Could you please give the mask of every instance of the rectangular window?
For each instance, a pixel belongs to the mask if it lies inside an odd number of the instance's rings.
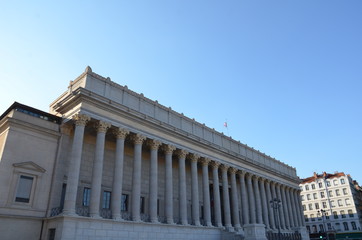
[[[350,200],[351,199],[345,199],[345,202],[347,206],[351,205]]]
[[[313,184],[311,185],[312,189],[315,189],[315,184]]]
[[[329,196],[329,197],[333,197],[333,194],[331,190],[329,192],[328,190]]]
[[[352,228],[353,230],[357,230],[357,227],[355,222],[351,222]]]
[[[348,210],[349,217],[354,217],[353,211],[352,210]]]
[[[55,228],[51,228],[50,230],[49,228],[48,235],[48,240],[55,240],[55,233],[56,229]]]
[[[308,205],[309,209],[309,210],[313,210],[313,205],[311,204]]]
[[[111,196],[111,192],[107,191],[104,191],[103,194],[102,208],[105,209],[110,209]]]
[[[33,183],[33,177],[25,176],[21,175],[19,181],[17,189],[15,201],[18,202],[29,203],[30,201],[31,192]]]
[[[333,212],[334,218],[334,219],[338,219],[338,215],[336,211]]]
[[[344,205],[342,205],[342,200],[338,200],[338,205],[339,207]]]
[[[347,189],[348,188],[343,188],[343,194],[346,195],[348,194]]]
[[[317,193],[313,193],[313,198],[316,199],[317,199]]]
[[[306,205],[303,205],[303,211],[306,211]]]
[[[145,213],[145,197],[140,197],[140,213],[143,214]]]
[[[339,189],[336,189],[336,196],[340,196],[340,192]]]
[[[308,192],[309,189],[309,186],[307,185],[306,184],[305,188]]]
[[[315,203],[315,209],[319,209],[319,203]]]
[[[341,210],[340,213],[342,218],[346,218],[346,216],[344,210]]]
[[[327,203],[326,202],[322,202],[322,204],[323,208],[327,208]]]
[[[335,207],[335,205],[334,200],[332,200],[330,201],[331,207]]]
[[[346,231],[350,230],[349,229],[348,224],[347,222],[343,222],[345,232]]]
[[[309,222],[307,221],[309,220],[307,215],[304,215],[305,221],[305,222]]]
[[[321,187],[322,189],[322,183],[320,182],[318,184],[320,189]]]
[[[83,192],[83,200],[82,205],[85,206],[89,206],[90,202],[90,193],[91,189],[87,187],[84,187]]]
[[[325,193],[324,192],[320,192],[320,194],[321,198],[325,198]]]
[[[341,179],[340,180],[341,184],[345,184],[345,180],[343,178]]]
[[[329,188],[331,186],[330,181],[327,181],[326,183]]]
[[[311,200],[310,194],[307,194],[307,200]]]
[[[126,194],[122,194],[121,199],[121,211],[123,212],[127,212],[128,210],[128,195]]]
[[[336,187],[338,185],[338,181],[337,180],[333,180],[333,183]]]

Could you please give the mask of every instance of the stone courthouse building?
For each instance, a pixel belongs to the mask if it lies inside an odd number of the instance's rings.
[[[295,169],[177,112],[111,81],[93,72],[89,67],[69,85],[68,90],[50,104],[50,112],[46,113],[25,105],[14,103],[0,118],[0,239],[88,240],[105,239],[195,239],[202,240],[236,239],[257,240],[274,239],[278,231],[291,239],[308,239],[300,198],[299,180]],[[276,207],[271,208],[272,199],[278,199]]]

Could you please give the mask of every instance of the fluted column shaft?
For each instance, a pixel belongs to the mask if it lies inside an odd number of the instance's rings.
[[[254,176],[253,181],[254,191],[256,207],[256,223],[261,224],[263,223],[262,218],[262,207],[260,195],[258,180],[260,178],[256,176]]]
[[[199,207],[199,201],[198,182],[197,162],[199,158],[199,156],[195,154],[194,153],[191,157],[191,170],[192,184],[191,188],[192,192],[192,216],[194,225],[199,226],[200,226]]]
[[[297,227],[299,226],[298,219],[297,203],[298,204],[295,200],[294,191],[294,190],[292,187],[290,194],[291,194],[292,209],[294,221],[294,226]]]
[[[288,214],[290,223],[290,227],[292,228],[295,227],[293,214],[292,205],[291,199],[290,188],[288,188],[290,187],[286,188],[286,194],[288,209]]]
[[[110,127],[110,124],[105,122],[99,121],[96,127],[97,128],[97,132],[95,152],[95,156],[93,164],[92,173],[92,181],[90,199],[90,217],[100,217],[99,212],[100,201],[101,195],[101,189],[103,169],[104,150],[105,144],[105,137],[107,129]]]
[[[260,190],[262,202],[262,206],[263,218],[264,223],[267,229],[271,228],[270,227],[269,220],[269,216],[268,207],[269,203],[267,199],[265,188],[265,179],[261,179],[260,184]]]
[[[188,224],[187,217],[187,205],[186,186],[186,175],[185,160],[187,153],[188,152],[184,150],[180,150],[179,152],[178,150],[179,164],[179,213],[182,225],[186,225]]]
[[[301,200],[300,194],[300,190],[296,190],[296,200],[298,204],[297,204],[300,222],[299,220],[300,223],[300,226],[305,226],[304,212],[303,212]]]
[[[249,212],[249,207],[247,190],[245,182],[245,172],[243,171],[244,172],[239,172],[240,189],[241,193],[242,209],[243,222],[242,220],[243,225],[248,224],[250,223]]]
[[[75,209],[78,186],[79,180],[79,175],[81,162],[82,150],[83,145],[84,131],[86,124],[90,119],[88,115],[78,114],[73,117],[73,119],[75,122],[75,128],[71,152],[70,157],[70,161],[69,172],[67,182],[66,192],[64,204],[64,209],[63,211],[65,215],[75,215],[76,213]]]
[[[113,187],[113,191],[111,195],[111,202],[112,218],[117,220],[121,219],[121,199],[122,195],[123,175],[124,153],[124,146],[126,135],[130,132],[128,131],[120,128],[113,133],[116,135],[117,140],[116,141],[116,146],[115,161],[114,170]]]
[[[272,201],[273,197],[272,198],[271,190],[270,181],[266,181],[266,188],[267,198],[268,208],[269,216],[270,226],[272,229],[276,229],[274,214],[273,210],[270,205],[270,201]]]
[[[158,222],[157,210],[158,204],[157,206],[158,194],[158,151],[159,147],[161,144],[161,142],[157,140],[150,140],[148,143],[150,148],[150,152],[151,156],[150,161],[150,174],[149,195],[149,210],[150,220],[153,224]]]
[[[137,134],[132,136],[132,138],[134,142],[134,159],[133,164],[132,185],[132,195],[131,202],[132,200],[131,209],[132,220],[135,221],[141,221],[140,214],[140,208],[141,186],[141,175],[142,153],[142,143],[147,138],[139,134]]]
[[[172,154],[175,149],[176,149],[174,146],[170,145],[166,145],[165,148],[165,158],[166,162],[165,167],[165,186],[166,184],[165,193],[165,209],[166,221],[169,225],[174,223],[173,216],[173,187],[172,166]]]
[[[220,164],[221,163],[216,162],[212,162],[213,172],[213,187],[214,205],[215,224],[217,227],[221,227],[222,225],[220,198],[219,181],[218,168]]]
[[[253,175],[249,174],[247,176],[247,185],[249,201],[250,213],[250,222],[251,224],[255,224],[256,222],[256,217],[255,200],[254,193],[252,183],[252,176]]]
[[[279,215],[276,214],[276,211],[275,213],[273,207],[271,210],[273,211],[273,215],[275,219],[275,227],[277,230],[279,226],[280,228],[280,222]],[[277,196],[275,186],[275,182],[271,182],[270,186],[271,188],[272,200],[277,198]]]
[[[290,229],[289,215],[288,210],[288,205],[286,195],[286,186],[282,185],[281,187],[282,203],[283,210],[285,222],[285,225],[286,229]]]
[[[224,215],[225,228],[229,228],[231,227],[231,223],[230,204],[229,194],[228,177],[227,172],[229,167],[225,165],[222,165],[221,169],[222,171],[222,181],[223,197]]]
[[[241,228],[240,223],[239,212],[238,197],[236,179],[236,175],[237,169],[233,168],[231,168],[230,171],[231,186],[232,204],[232,214],[234,227],[237,229],[239,229]]]
[[[202,169],[203,189],[203,200],[204,206],[203,204],[204,210],[204,218],[206,226],[212,226],[211,222],[211,218],[210,199],[209,184],[209,180],[208,165],[210,161],[209,159],[204,158],[202,161]]]
[[[282,199],[281,190],[281,186],[280,184],[276,184],[276,189],[277,197],[281,202],[282,205],[279,208],[279,213],[280,225],[281,229],[285,229],[286,228],[285,225],[284,212],[283,205],[285,204]]]

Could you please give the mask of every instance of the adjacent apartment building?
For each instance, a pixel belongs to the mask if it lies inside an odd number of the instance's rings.
[[[68,89],[51,103],[49,113],[15,102],[0,118],[0,234],[2,240],[25,239],[63,240],[132,239],[204,239],[211,240],[228,239],[265,240],[280,232],[287,239],[309,239],[305,226],[300,196],[299,179],[294,168],[225,135],[131,90],[93,72],[89,66],[81,75],[69,84]],[[282,204],[273,209],[270,203],[274,200]]]
[[[353,232],[361,232],[362,220],[361,209],[362,205],[361,197],[362,191],[357,182],[352,179],[351,176],[341,172],[336,172],[332,174],[325,172],[321,174],[314,173],[314,175],[308,178],[302,180],[300,185],[303,210],[307,229],[309,233],[315,233],[328,231],[340,233]]]

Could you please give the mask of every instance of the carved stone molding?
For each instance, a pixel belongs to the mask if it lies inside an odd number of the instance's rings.
[[[186,158],[186,156],[188,153],[188,151],[181,149],[180,149],[176,151],[176,155],[177,154],[179,158]]]
[[[102,121],[98,121],[98,123],[96,123],[95,127],[97,131],[98,132],[102,133],[106,133],[107,131],[111,126],[111,124],[107,122]]]
[[[79,126],[84,126],[86,125],[88,121],[90,121],[91,118],[87,115],[83,114],[77,114],[72,117],[72,118],[76,125]]]
[[[237,168],[231,167],[229,169],[230,173],[236,174],[235,173],[239,170]]]
[[[168,144],[164,145],[162,146],[164,147],[162,147],[165,153],[168,154],[172,154],[175,149],[176,151],[176,147],[172,145]]]
[[[131,136],[131,140],[132,140],[134,144],[141,144],[145,141],[143,140],[146,140],[146,136],[144,136],[140,134],[136,133],[138,134],[135,134]]]
[[[246,173],[247,172],[243,170],[239,170],[238,173],[240,177],[245,177]]]
[[[158,150],[162,143],[161,141],[154,139],[149,139],[151,140],[147,141],[147,145],[149,146],[151,150]]]
[[[128,134],[129,134],[129,131],[126,129],[122,128],[118,128],[119,129],[115,129],[113,132],[113,134],[117,137],[115,138],[121,139],[125,139]]]
[[[222,164],[220,168],[221,168],[221,170],[225,171],[229,171],[228,170],[230,167],[228,165]]]

